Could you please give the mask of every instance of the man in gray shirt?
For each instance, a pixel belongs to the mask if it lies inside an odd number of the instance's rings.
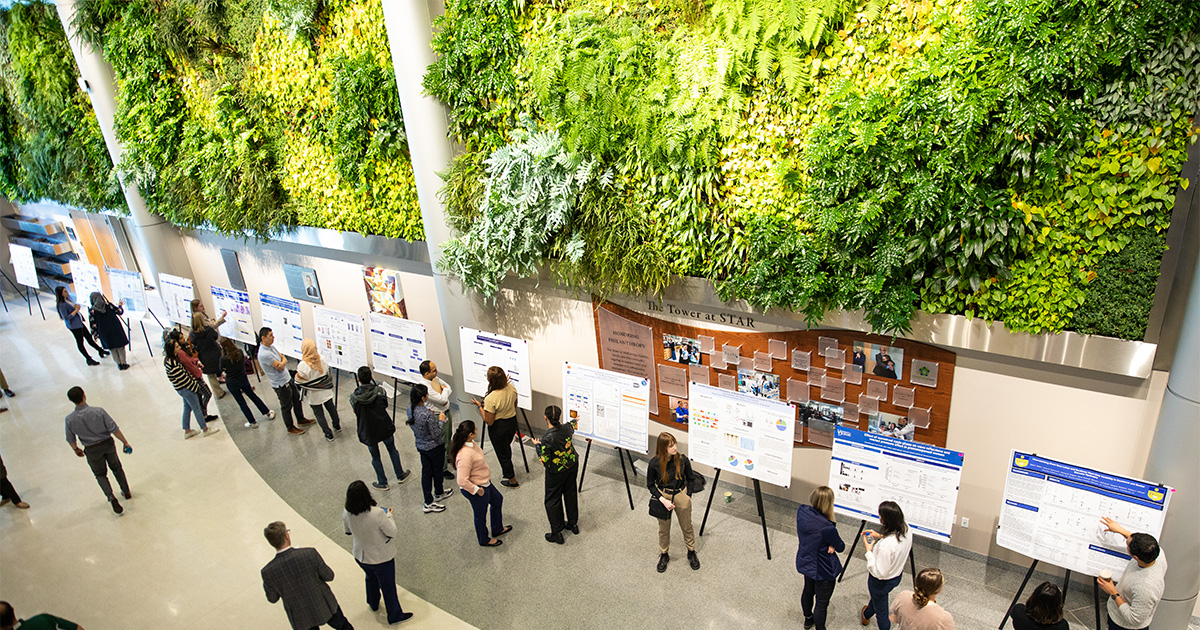
[[[1114,585],[1112,579],[1098,578],[1098,584],[1110,597],[1107,603],[1108,623],[1109,630],[1138,630],[1149,628],[1155,611],[1164,593],[1167,564],[1165,556],[1161,551],[1157,541],[1152,535],[1144,533],[1132,533],[1112,519],[1101,518],[1107,530],[1125,537],[1128,551],[1132,557],[1119,583]]]
[[[126,500],[133,498],[117,453],[113,436],[120,440],[129,452],[132,447],[115,422],[103,408],[87,406],[84,390],[76,385],[67,392],[68,399],[76,405],[74,411],[65,418],[66,440],[78,457],[85,457],[90,467],[113,510],[118,515],[124,511],[114,494],[107,473],[111,470]],[[84,447],[77,445],[77,439]]]
[[[273,331],[268,327],[264,327],[259,331],[260,341],[258,360],[280,404],[280,414],[283,418],[289,434],[300,435],[306,432],[297,425],[313,424],[315,420],[303,418],[302,407],[299,392],[292,380],[291,374],[287,370],[287,361],[273,345],[274,341]]]

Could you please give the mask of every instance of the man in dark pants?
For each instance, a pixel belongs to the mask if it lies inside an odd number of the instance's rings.
[[[260,343],[258,355],[259,363],[276,395],[280,405],[280,414],[284,420],[288,433],[294,435],[302,435],[305,431],[298,426],[317,422],[312,419],[304,419],[299,392],[292,380],[291,374],[287,370],[287,361],[273,345],[274,341],[273,331],[268,327],[264,327],[259,331]]]
[[[353,630],[353,626],[345,617],[327,583],[334,579],[334,573],[314,548],[292,548],[290,534],[284,523],[277,521],[268,525],[264,530],[264,535],[269,543],[276,549],[276,555],[261,571],[265,593],[269,602],[274,603],[282,599],[290,623],[294,630],[310,630],[322,625],[328,625],[338,630]]]
[[[76,405],[75,410],[65,418],[66,440],[77,456],[86,458],[97,481],[116,514],[122,514],[124,510],[114,495],[107,474],[111,469],[125,499],[133,498],[117,453],[113,436],[120,440],[128,450],[132,447],[112,418],[101,408],[87,406],[84,390],[76,385],[67,392],[68,399]],[[77,441],[83,444],[83,449],[78,446]]]

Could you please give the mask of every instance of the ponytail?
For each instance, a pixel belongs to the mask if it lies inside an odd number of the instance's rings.
[[[471,435],[476,429],[474,422],[469,420],[463,420],[458,426],[451,440],[450,453],[450,461],[456,463],[457,455],[468,441]]]
[[[408,409],[408,418],[405,424],[410,426],[415,423],[415,410],[417,406],[421,405],[424,399],[428,394],[428,390],[426,386],[422,384],[414,384],[410,389],[410,405]]]
[[[557,427],[561,426],[561,415],[562,417],[561,409],[557,406],[551,405],[546,407],[544,413],[547,420],[553,427]]]
[[[913,601],[920,609],[928,604],[931,598],[941,591],[944,583],[944,578],[942,572],[936,568],[927,568],[921,570],[914,581]]]

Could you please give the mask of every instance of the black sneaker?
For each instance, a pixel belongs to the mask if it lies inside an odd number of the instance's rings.
[[[96,366],[100,365],[100,363],[88,356],[87,361],[87,365],[92,366]]]
[[[555,543],[560,545],[565,544],[565,540],[561,532],[557,533],[546,533],[544,536],[547,542]]]
[[[573,533],[575,535],[579,535],[580,531],[578,525],[579,524],[572,524],[567,526],[567,529]]]
[[[119,515],[123,513],[123,508],[115,497],[110,500],[112,508],[115,513]]]
[[[411,612],[403,612],[395,621],[389,620],[388,623],[390,625],[394,625],[406,621],[410,619],[415,615]]]
[[[443,472],[443,477],[446,479],[456,479],[456,475],[452,472],[448,470]]]
[[[693,550],[688,550],[687,556],[691,569],[696,570],[700,569],[700,562],[695,551]]]
[[[804,622],[804,630],[808,630],[814,627],[815,623],[815,619],[811,617],[805,617]]]
[[[667,568],[669,561],[669,555],[666,553],[662,553],[657,564],[657,571],[662,574]]]
[[[397,483],[403,483],[412,476],[412,471],[411,470],[407,471],[404,471],[403,475],[398,478]]]

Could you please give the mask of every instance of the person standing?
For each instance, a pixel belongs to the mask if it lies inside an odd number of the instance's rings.
[[[954,630],[955,624],[952,615],[935,602],[936,598],[942,590],[945,582],[942,572],[936,568],[921,569],[914,580],[914,589],[902,591],[890,608],[890,618],[899,630]]]
[[[827,610],[841,567],[840,559],[837,554],[845,550],[845,545],[838,532],[834,519],[834,491],[826,486],[819,486],[810,494],[809,503],[799,507],[797,513],[797,530],[799,543],[796,559],[796,571],[804,576],[804,585],[801,600],[805,629],[815,627],[819,630],[826,630]]]
[[[223,337],[220,341],[222,353],[220,366],[226,377],[226,386],[248,421],[244,424],[248,428],[257,428],[258,424],[251,412],[246,402],[247,396],[260,412],[270,419],[274,419],[275,415],[254,391],[249,381],[246,369],[247,365],[246,357],[233,340]]]
[[[367,603],[372,611],[378,611],[381,595],[385,606],[388,624],[395,624],[410,619],[414,613],[403,611],[397,594],[395,572],[395,551],[393,543],[397,530],[390,508],[379,508],[363,480],[356,480],[347,487],[345,506],[342,517],[345,534],[353,536],[353,555],[365,574]]]
[[[163,364],[167,376],[172,385],[183,401],[182,427],[185,439],[193,438],[202,432],[206,437],[219,432],[219,428],[206,425],[214,417],[205,415],[205,402],[206,385],[185,368],[185,364],[179,360],[178,355],[188,356],[178,345],[180,337],[177,331],[173,331],[165,344]],[[201,431],[191,429],[190,415],[194,415]]]
[[[0,390],[2,390],[5,396],[10,397],[15,397],[16,395],[14,391],[9,388],[9,385],[4,375],[2,370],[0,370]]]
[[[551,405],[545,408],[544,417],[549,428],[540,439],[533,439],[540,460],[546,471],[544,503],[551,531],[545,535],[546,541],[564,545],[563,528],[578,536],[578,491],[577,487],[578,457],[572,443],[574,428],[570,423],[563,423],[560,407]]]
[[[218,329],[225,321],[226,314],[223,310],[219,319],[213,320],[208,317],[200,300],[194,298],[191,303],[192,317],[191,323],[192,327],[191,338],[199,357],[201,368],[207,380],[212,391],[218,400],[225,396],[225,392],[220,385],[221,366],[220,368],[221,350],[219,344],[220,335]]]
[[[353,630],[353,626],[345,617],[328,583],[334,579],[334,572],[323,560],[319,553],[313,548],[293,548],[289,530],[283,522],[277,521],[268,525],[264,530],[264,536],[276,551],[276,556],[260,571],[267,600],[273,604],[282,599],[285,611],[293,630],[310,630],[322,625],[328,625],[338,630]]]
[[[334,441],[334,431],[341,432],[341,425],[334,398],[334,383],[327,364],[319,354],[315,341],[305,338],[301,345],[302,358],[295,376],[295,380],[305,399],[312,409],[327,441]],[[326,419],[325,410],[329,413],[332,424],[332,432]]]
[[[81,307],[70,300],[66,286],[61,285],[55,288],[56,309],[61,318],[74,337],[79,351],[85,358],[89,366],[96,366],[100,363],[92,358],[84,346],[85,341],[99,353],[100,358],[108,357],[108,352],[99,347],[88,333],[80,313]]]
[[[900,506],[893,501],[885,501],[879,504],[880,531],[869,530],[863,533],[868,571],[867,588],[870,601],[860,610],[860,623],[867,626],[874,615],[880,630],[890,630],[888,594],[900,583],[906,560],[909,556],[913,542]]]
[[[274,345],[275,338],[272,329],[263,326],[259,332],[260,343],[258,353],[258,360],[280,404],[280,411],[289,435],[302,435],[306,431],[299,426],[315,423],[315,420],[304,419],[299,393],[287,369],[288,363]]]
[[[357,420],[357,434],[360,441],[368,448],[372,458],[372,464],[377,476],[377,481],[373,484],[375,488],[383,490],[389,489],[379,446],[381,442],[388,451],[398,483],[406,481],[412,473],[404,470],[394,443],[395,424],[393,419],[388,412],[388,400],[385,389],[373,380],[372,372],[368,366],[361,366],[357,372],[359,384],[349,399]]]
[[[92,335],[99,340],[101,346],[109,351],[120,371],[130,368],[126,361],[126,347],[129,343],[124,324],[120,317],[123,313],[123,307],[111,303],[99,292],[93,292],[90,297],[91,306],[89,310],[89,317]]]
[[[212,392],[208,385],[204,383],[202,368],[198,355],[188,339],[182,335],[181,331],[173,328],[168,335],[168,340],[174,349],[173,355],[189,375],[197,381],[197,385],[194,390],[197,394],[200,408],[207,422],[218,420],[218,416],[208,413],[208,404],[212,397]]]
[[[1037,587],[1026,603],[1014,605],[1011,611],[1011,616],[1014,630],[1069,630],[1069,623],[1063,618],[1063,594],[1061,590],[1056,584],[1046,581]]]
[[[1,456],[0,458],[0,506],[6,505],[11,501],[17,509],[27,509],[31,506],[22,500],[16,490],[9,480],[7,475],[7,471]]]
[[[450,497],[452,493],[443,489],[442,469],[445,458],[442,427],[448,422],[444,414],[436,414],[427,407],[428,393],[427,386],[415,383],[410,390],[410,404],[408,408],[406,424],[411,428],[414,434],[415,445],[419,453],[421,462],[421,484],[424,500],[423,511],[427,513],[442,512],[446,507],[440,502]]]
[[[1111,579],[1097,578],[1099,586],[1109,597],[1107,608],[1109,630],[1140,630],[1150,627],[1155,611],[1164,593],[1167,561],[1154,536],[1144,533],[1133,533],[1112,519],[1106,517],[1101,519],[1106,529],[1125,538],[1127,550],[1131,558],[1119,583],[1115,584]]]
[[[446,420],[443,426],[443,440],[446,458],[443,464],[444,477],[448,479],[454,479],[454,475],[451,471],[453,466],[449,456],[449,450],[453,430],[450,403],[452,392],[452,387],[440,378],[436,363],[426,360],[419,365],[419,370],[428,392],[428,398],[426,405],[432,412],[445,414]]]
[[[72,622],[46,613],[36,615],[30,618],[22,620],[18,626],[15,610],[8,602],[0,601],[0,630],[83,630],[83,627]]]
[[[85,457],[98,483],[116,515],[123,514],[123,508],[113,493],[107,471],[111,471],[119,486],[125,499],[131,499],[132,495],[113,440],[114,436],[122,442],[128,451],[132,447],[115,422],[103,408],[87,406],[85,391],[76,385],[68,390],[67,397],[76,407],[65,419],[66,441],[78,457]],[[77,445],[82,442],[83,448]]]
[[[498,537],[509,532],[513,529],[511,525],[503,525],[502,509],[503,497],[490,481],[490,469],[480,448],[475,445],[476,427],[472,421],[467,420],[460,423],[452,439],[451,456],[454,460],[457,473],[457,481],[462,493],[469,501],[472,507],[477,540],[480,546],[496,547],[504,543]],[[491,513],[492,537],[488,538],[487,519],[489,508]]]
[[[693,475],[690,460],[678,451],[677,440],[671,433],[661,432],[657,439],[655,457],[649,461],[646,476],[646,483],[653,499],[661,502],[668,512],[667,518],[658,520],[658,534],[660,553],[657,569],[660,573],[665,572],[669,562],[670,529],[671,523],[670,513],[674,513],[678,519],[687,549],[687,557],[692,570],[697,570],[701,567],[696,553],[692,517],[692,506],[689,482]]]
[[[479,409],[484,422],[491,428],[491,443],[502,470],[502,478],[501,485],[512,488],[518,488],[519,484],[515,477],[515,471],[512,460],[512,443],[517,431],[516,411],[518,398],[517,391],[508,378],[504,370],[496,366],[490,366],[486,373],[488,388],[483,402],[476,398],[472,401]]]

